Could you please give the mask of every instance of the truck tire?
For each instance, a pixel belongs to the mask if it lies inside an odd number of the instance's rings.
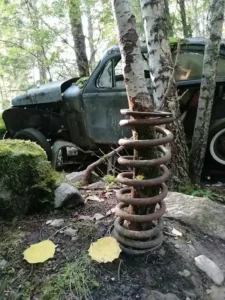
[[[215,161],[221,165],[225,165],[225,124],[220,124],[210,133],[209,140],[209,151],[211,156],[214,160]]]
[[[13,138],[16,139],[25,140],[29,140],[33,142],[35,142],[46,152],[48,160],[51,160],[52,154],[51,147],[44,135],[39,131],[33,128],[29,128],[18,131]]]

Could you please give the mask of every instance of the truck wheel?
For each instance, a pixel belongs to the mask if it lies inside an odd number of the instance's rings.
[[[219,125],[221,126],[216,127],[212,133],[210,134],[211,138],[209,140],[209,150],[211,155],[214,160],[220,164],[225,165],[225,125],[223,124]]]
[[[25,140],[29,140],[33,142],[36,142],[46,153],[49,161],[50,159],[51,161],[52,153],[50,145],[44,135],[39,131],[35,129],[31,128],[27,128],[19,131],[15,134],[13,138],[16,139]]]

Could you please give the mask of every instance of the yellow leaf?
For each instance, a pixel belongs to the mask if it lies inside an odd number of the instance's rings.
[[[117,258],[119,257],[121,250],[118,243],[114,238],[110,237],[105,237],[100,239],[96,242],[91,244],[91,245],[88,252],[92,259],[98,262],[103,263],[111,262]]]
[[[52,241],[48,240],[44,240],[39,243],[31,245],[29,248],[24,251],[24,259],[27,260],[28,263],[33,264],[38,263],[42,263],[51,258],[54,256],[56,246],[55,245]]]

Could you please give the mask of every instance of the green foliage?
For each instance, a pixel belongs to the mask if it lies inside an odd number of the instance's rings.
[[[3,131],[7,130],[6,129],[5,124],[3,120],[1,113],[0,115],[0,132]]]
[[[16,140],[2,140],[0,143],[0,185],[1,189],[0,196],[0,200],[1,210],[4,215],[15,215],[31,211],[39,210],[43,208],[47,205],[52,205],[53,195],[54,190],[55,190],[58,178],[58,174],[51,169],[51,165],[47,160],[46,154],[41,147],[34,143],[28,141]]]
[[[193,185],[189,184],[191,185],[187,185],[180,189],[180,192],[184,194],[198,197],[202,197],[207,198],[213,201],[222,202],[220,203],[225,203],[225,197],[222,196],[216,193],[211,190],[206,189],[202,189],[198,186],[197,185]]]
[[[90,259],[85,255],[81,255],[72,263],[68,263],[58,274],[51,276],[43,286],[41,290],[42,291],[41,300],[56,300],[62,297],[62,295],[66,295],[73,294],[76,299],[91,299],[91,294],[90,289],[94,288],[99,286],[97,281],[95,279],[94,275],[92,274],[91,263]]]
[[[106,177],[105,175],[103,179],[107,182],[105,183],[112,184],[116,184],[117,182],[117,178],[115,176],[111,175],[106,175]]]

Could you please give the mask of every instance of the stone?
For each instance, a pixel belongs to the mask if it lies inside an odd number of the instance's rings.
[[[185,269],[186,270],[181,271],[183,272],[178,272],[179,275],[185,277],[186,278],[190,276],[191,276],[191,272],[190,271]]]
[[[98,182],[93,183],[87,186],[88,189],[94,189],[92,190],[97,189],[105,189],[106,187],[106,182],[102,181],[98,181]]]
[[[180,298],[178,298],[175,294],[169,293],[165,295],[165,300],[180,300]]]
[[[68,236],[75,237],[77,235],[77,231],[79,231],[75,229],[68,227],[70,228],[68,228],[64,230],[64,234]]]
[[[225,224],[224,220],[225,210],[225,206],[212,201],[206,198],[203,198],[185,195],[180,193],[170,192],[166,198],[166,206],[167,208],[165,216],[182,222],[196,230],[202,231],[205,234],[220,238],[225,240]]]
[[[52,226],[56,228],[58,228],[64,225],[64,219],[55,219],[48,225]]]
[[[153,300],[179,300],[181,299],[176,296],[176,295],[171,293],[163,294],[161,292],[154,290],[150,290],[152,291],[145,290],[143,294],[142,292],[142,298],[140,299]]]
[[[161,256],[165,256],[166,252],[164,248],[161,248],[158,252]]]
[[[190,271],[185,269],[183,272],[183,276],[186,278],[190,276],[191,274],[191,272]]]
[[[55,208],[60,208],[65,206],[70,207],[74,207],[80,205],[84,203],[84,200],[78,189],[71,185],[67,183],[62,183],[55,191],[55,197],[54,204]]]
[[[77,182],[82,181],[84,173],[84,171],[79,171],[81,172],[75,172],[71,173],[66,176],[66,180],[72,183],[76,183]]]
[[[213,286],[211,288],[210,299],[213,300],[225,300],[225,287],[221,287]]]
[[[67,175],[65,179],[66,179],[66,181],[73,183],[82,182],[85,172],[85,170],[77,172],[73,172]],[[92,172],[91,176],[92,178],[92,182],[98,180],[99,180],[99,178],[95,172]]]
[[[204,272],[212,279],[215,284],[220,285],[223,283],[224,279],[224,275],[220,269],[212,260],[207,257],[203,255],[199,255],[201,256],[195,257],[195,264],[198,268]]]
[[[92,218],[97,221],[103,219],[104,217],[105,216],[99,213],[96,213]]]
[[[7,263],[7,261],[3,259],[1,260],[0,261],[0,269],[4,269],[6,267]]]
[[[180,246],[179,244],[175,244],[174,246],[177,250],[178,248],[179,250]]]

